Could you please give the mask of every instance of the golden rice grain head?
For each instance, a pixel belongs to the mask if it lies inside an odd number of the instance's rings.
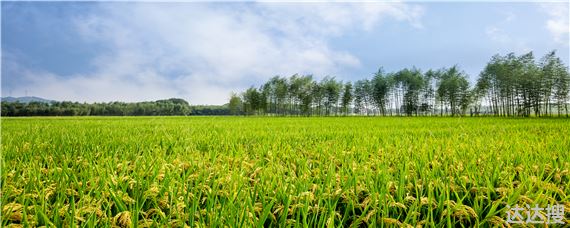
[[[55,187],[51,187],[51,186],[47,188],[46,187],[45,192],[44,199],[47,201],[51,201],[55,196],[56,190],[55,192]]]
[[[192,166],[187,162],[183,162],[179,164],[178,163],[178,168],[182,171],[186,171]]]
[[[186,204],[183,202],[179,202],[177,203],[176,204],[174,209],[175,211],[175,213],[182,214],[184,214],[184,209],[186,208]]]
[[[555,173],[553,178],[556,183],[560,183],[562,179],[562,174],[561,176],[560,172],[556,172],[558,173]]]
[[[469,190],[470,193],[475,193],[479,192],[479,191],[478,187],[473,187],[470,189]]]
[[[461,192],[463,188],[462,187],[457,185],[453,183],[452,182],[449,186],[450,191],[455,193],[457,192]]]
[[[93,214],[97,216],[98,218],[102,218],[105,217],[105,214],[100,208],[92,206],[86,206],[84,207],[79,209],[80,214]]]
[[[447,208],[443,210],[441,216],[442,218],[447,216],[450,215],[450,208]]]
[[[184,221],[177,219],[175,219],[169,222],[169,227],[176,228],[184,228],[189,227]]]
[[[519,198],[519,202],[523,204],[530,204],[534,202],[534,200],[524,195],[520,195]]]
[[[329,227],[335,227],[334,225],[334,221],[335,221],[334,217],[329,217],[326,222],[328,228]]]
[[[507,188],[503,187],[498,187],[500,188],[496,188],[495,191],[500,195],[498,196],[504,197],[508,195],[509,190]]]
[[[444,205],[447,205],[448,207],[452,207],[456,206],[456,202],[452,200],[446,200],[445,202],[444,200]]]
[[[427,206],[425,205],[435,207],[436,205],[436,204],[435,200],[431,199],[431,200],[426,197],[421,197],[420,200],[420,205],[423,206]]]
[[[389,225],[400,226],[401,226],[401,222],[399,220],[392,218],[382,218],[382,222]]]
[[[460,205],[453,208],[452,209],[453,213],[451,215],[457,219],[461,220],[470,219],[475,219],[478,217],[476,213],[471,207],[464,205]],[[449,211],[447,211],[446,216],[448,212],[449,214]]]
[[[158,174],[157,177],[158,180],[161,181],[164,179],[165,175],[162,171],[161,173]]]
[[[2,186],[3,189],[2,194],[9,193],[12,195],[17,196],[22,194],[23,193],[23,189],[18,189],[15,187],[11,185],[5,186],[6,185]]]
[[[63,207],[59,208],[58,213],[59,216],[62,217],[66,217],[64,216],[68,213],[69,209],[69,205],[64,205]]]
[[[392,195],[395,194],[395,193],[397,189],[397,187],[395,183],[391,181],[388,184],[388,189],[389,191]]]
[[[546,164],[543,169],[544,169],[545,174],[546,173],[550,173],[552,170],[552,166],[550,164]]]
[[[258,202],[257,201],[254,205],[254,212],[259,213],[263,210],[263,206],[262,203]]]
[[[66,195],[69,196],[78,196],[79,194],[75,189],[69,188],[67,189],[66,190]]]
[[[373,216],[377,214],[377,210],[375,209],[372,210],[371,209],[365,217],[364,221],[368,223],[372,217]]]
[[[428,222],[425,218],[424,220],[419,221],[416,225],[417,228],[419,226],[420,227]]]
[[[466,205],[462,205],[461,209],[467,212],[467,213],[470,217],[471,218],[478,218],[478,216],[474,209],[473,208]]]
[[[342,189],[340,188],[339,187],[336,191],[335,189],[334,196],[338,196],[342,194]]]
[[[256,168],[255,170],[250,176],[251,179],[255,179],[255,178],[262,170],[262,168],[260,167]]]
[[[135,200],[128,195],[128,193],[119,192],[119,195],[121,195],[121,198],[124,203],[128,205],[134,204],[135,202]]]
[[[162,199],[158,201],[158,206],[162,209],[169,209],[170,207],[170,203],[169,205],[168,199],[167,197],[163,197]]]
[[[372,199],[368,196],[369,197],[366,197],[360,205],[361,208],[366,208],[369,204],[371,200]]]
[[[159,187],[155,185],[152,185],[148,190],[144,192],[144,197],[150,199],[156,199],[160,191]]]
[[[153,227],[153,222],[154,224],[153,220],[149,219],[139,219],[137,226],[140,228],[148,228]]]
[[[406,210],[407,208],[404,204],[397,202],[390,202],[389,206],[395,208],[393,207],[398,208],[400,208]]]
[[[415,202],[416,200],[416,198],[412,196],[409,196],[409,195],[405,197],[404,200],[406,203],[407,204],[409,205]]]
[[[477,200],[481,200],[482,201],[490,199],[485,195],[479,195],[474,198]]]
[[[124,211],[119,213],[113,219],[115,224],[121,227],[130,227],[132,226],[132,222],[131,213],[128,211]]]
[[[18,222],[22,221],[23,213],[23,206],[20,204],[12,202],[7,204],[2,207],[2,215],[4,219],[5,217],[3,216],[9,216],[7,220],[11,221]]]
[[[146,218],[152,218],[153,216],[157,216],[161,218],[166,218],[166,216],[164,212],[161,209],[157,208],[152,208],[147,211],[146,212]]]
[[[508,225],[501,217],[497,216],[493,216],[487,220],[493,227],[503,227],[504,225]]]

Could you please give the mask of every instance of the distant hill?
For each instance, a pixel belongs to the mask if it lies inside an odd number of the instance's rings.
[[[50,100],[38,97],[30,96],[26,96],[24,97],[2,97],[1,100],[3,102],[15,102],[26,103],[35,102],[48,103],[55,102],[52,100]]]

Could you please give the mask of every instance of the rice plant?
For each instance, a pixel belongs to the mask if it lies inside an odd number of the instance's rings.
[[[147,227],[260,227],[294,227],[385,226],[442,227],[505,226],[507,206],[517,204],[561,204],[570,213],[570,122],[566,119],[435,118],[378,118],[356,117],[342,118],[193,117],[86,117],[82,118],[2,118],[2,186],[1,190],[2,226],[18,226]]]

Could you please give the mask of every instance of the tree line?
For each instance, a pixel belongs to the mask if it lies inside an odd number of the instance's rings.
[[[306,116],[353,115],[410,116],[431,116],[438,115],[463,116],[468,114],[472,116],[484,115],[507,116],[539,116],[568,115],[568,104],[570,77],[568,68],[555,53],[557,52],[553,51],[536,61],[532,52],[518,56],[511,52],[505,56],[497,55],[493,56],[479,76],[475,85],[471,86],[468,79],[468,75],[457,66],[425,71],[415,68],[406,68],[396,72],[386,72],[381,68],[369,79],[363,79],[353,82],[344,82],[328,76],[317,82],[312,75],[302,75],[296,74],[289,77],[274,76],[259,87],[252,86],[245,91],[231,94],[228,105],[230,113],[236,115],[293,115]]]
[[[66,101],[62,102],[31,102],[27,103],[13,102],[2,102],[1,116],[158,116],[181,115],[187,115],[191,114],[191,107],[188,102],[182,99],[174,98],[170,98],[172,99],[143,102],[130,103],[120,102],[96,103],[92,104]]]

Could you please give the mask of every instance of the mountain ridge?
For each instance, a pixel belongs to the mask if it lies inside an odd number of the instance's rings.
[[[56,102],[53,100],[51,100],[39,97],[33,96],[15,97],[10,96],[6,97],[1,97],[1,101],[4,102],[14,102],[27,103],[34,102],[49,103]]]

